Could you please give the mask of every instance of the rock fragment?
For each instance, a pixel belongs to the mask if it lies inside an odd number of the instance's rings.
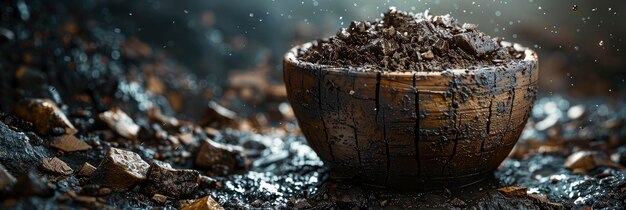
[[[44,158],[42,161],[42,166],[43,170],[53,174],[60,175],[70,175],[74,172],[73,171],[65,162],[61,160],[56,157],[51,157],[53,158]]]
[[[236,127],[237,115],[236,113],[224,107],[213,101],[210,101],[206,110],[200,122],[200,126],[206,126],[215,128],[220,129],[231,127]]]
[[[434,57],[434,55],[432,51],[430,50],[427,51],[423,53],[421,53],[421,57],[427,60],[432,60]]]
[[[179,127],[181,123],[179,120],[173,117],[167,116],[163,114],[162,113],[160,109],[152,108],[154,109],[150,109],[148,113],[148,117],[151,121],[156,122],[160,124],[165,127]]]
[[[169,164],[156,160],[151,163],[147,175],[147,181],[144,188],[144,192],[151,194],[161,194],[174,197],[181,197],[190,196],[198,190],[200,182],[200,174],[197,170],[183,169],[173,169]]]
[[[208,139],[201,141],[199,149],[195,161],[196,166],[201,168],[208,169],[215,173],[222,175],[228,174],[233,171],[240,166],[245,167],[248,161],[246,156],[242,152],[243,149],[235,146],[222,144],[216,142]]]
[[[564,164],[566,168],[580,173],[586,173],[599,166],[611,167],[616,168],[624,168],[619,165],[612,162],[606,154],[598,152],[590,151],[579,151],[570,155],[566,160],[565,164]]]
[[[611,160],[616,163],[619,164],[623,165],[621,166],[626,166],[626,146],[621,146],[623,147],[619,147],[616,152],[611,155]]]
[[[480,56],[483,56],[492,52],[496,51],[499,47],[498,43],[489,36],[478,32],[473,31],[464,33],[454,35],[453,39],[454,43],[462,49],[469,54]]]
[[[210,195],[208,195],[204,197],[199,199],[188,205],[182,207],[181,210],[223,210],[224,208],[219,205]]]
[[[83,177],[87,177],[92,176],[96,169],[95,167],[87,162],[84,162],[79,169],[77,173],[77,176]]]
[[[145,179],[149,168],[149,164],[142,160],[140,156],[134,152],[118,149],[111,147],[107,152],[104,158],[92,176],[92,181],[103,186],[110,187],[112,190],[117,192],[124,191],[138,184]]]
[[[121,110],[117,108],[114,108],[100,114],[99,115],[99,119],[104,122],[113,130],[121,136],[128,139],[136,139],[140,128],[126,113]]]
[[[8,192],[12,189],[16,182],[16,181],[15,177],[6,170],[2,164],[0,164],[0,194],[2,194]]]
[[[166,202],[168,197],[164,195],[160,194],[154,194],[152,198],[155,201],[160,203],[164,203]]]
[[[190,145],[194,142],[193,139],[193,134],[191,133],[185,133],[177,135],[178,140],[184,144],[186,145]]]
[[[73,135],[61,135],[63,136],[55,137],[53,140],[50,145],[52,147],[60,150],[66,152],[70,152],[81,151],[90,150],[92,147],[83,141],[79,139]]]
[[[37,132],[43,135],[47,135],[52,134],[56,127],[63,129],[65,134],[73,134],[77,132],[76,128],[71,123],[63,112],[58,107],[54,102],[48,99],[28,99],[19,102],[12,111],[12,114],[18,117],[33,123]]]
[[[507,196],[526,196],[527,194],[527,187],[521,186],[506,186],[508,187],[503,187],[496,189],[501,192]]]

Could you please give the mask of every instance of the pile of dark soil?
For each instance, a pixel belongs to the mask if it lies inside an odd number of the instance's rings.
[[[310,49],[300,52],[299,56],[302,60],[314,63],[342,67],[362,68],[366,70],[401,71],[442,71],[448,69],[461,69],[484,66],[497,65],[521,58],[523,54],[514,50],[512,46],[502,46],[498,40],[477,30],[476,25],[467,23],[461,24],[450,15],[434,16],[427,12],[415,14],[402,12],[392,8],[380,20],[359,22],[354,20],[347,29],[342,28],[336,35],[324,40],[319,40]]]

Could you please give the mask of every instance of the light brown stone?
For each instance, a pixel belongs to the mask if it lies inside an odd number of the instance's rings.
[[[496,189],[499,191],[503,193],[508,196],[526,196],[527,194],[527,187],[521,186],[506,186],[508,187],[503,187]]]
[[[118,134],[123,137],[129,139],[136,139],[140,128],[126,113],[121,110],[117,108],[114,108],[100,114],[99,115],[99,119],[109,126],[113,130]]]
[[[73,170],[66,163],[59,159],[55,157],[51,157],[53,158],[44,158],[42,161],[42,168],[47,172],[59,175],[69,175],[73,173]]]
[[[188,205],[183,206],[180,210],[223,210],[224,208],[219,205],[215,200],[211,198],[212,197],[208,195],[204,197],[199,199]]]
[[[207,169],[220,174],[227,174],[233,171],[237,167],[238,163],[238,159],[246,160],[245,156],[243,156],[241,148],[230,145],[221,144],[210,139],[206,139],[201,141],[198,153],[197,154],[195,162],[196,166]]]
[[[231,127],[236,127],[236,123],[238,118],[236,113],[218,104],[217,102],[211,101],[208,105],[206,110],[200,122],[200,126],[207,126],[220,129]]]
[[[168,197],[164,195],[160,194],[154,194],[152,198],[153,200],[158,202],[160,203],[164,203],[166,202]]]
[[[73,135],[61,135],[63,136],[55,137],[50,145],[52,147],[56,148],[65,152],[70,152],[81,151],[90,150],[92,147],[83,141],[79,139]]]
[[[77,132],[76,128],[72,124],[65,115],[54,102],[48,99],[28,99],[20,102],[16,105],[12,112],[13,115],[20,118],[33,123],[37,132],[44,135],[52,134],[53,129],[58,127],[64,129],[66,134],[73,134]]]
[[[87,162],[85,162],[80,168],[77,173],[77,176],[85,177],[89,177],[90,176],[95,172],[96,168],[92,165]]]
[[[110,187],[114,191],[118,192],[127,190],[132,187],[138,184],[142,181],[146,179],[146,174],[149,168],[149,164],[142,160],[140,156],[134,152],[118,149],[111,147],[102,161],[92,176],[92,180],[102,186]]]

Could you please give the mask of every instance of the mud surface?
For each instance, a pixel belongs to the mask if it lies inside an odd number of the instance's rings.
[[[381,19],[373,21],[352,21],[348,28],[341,28],[336,35],[324,40],[318,40],[311,49],[302,52],[298,55],[301,59],[312,63],[343,67],[361,68],[365,70],[404,71],[442,71],[448,69],[463,69],[471,67],[498,65],[522,58],[523,54],[514,50],[512,46],[502,46],[497,39],[479,31],[474,24],[466,23],[461,23],[449,15],[436,16],[431,15],[428,11],[416,14],[399,11],[394,8],[390,8]]]
[[[209,195],[224,208],[328,209],[365,208],[511,208],[518,209],[581,208],[586,207],[620,209],[625,208],[626,110],[624,102],[603,98],[593,101],[578,101],[556,96],[539,98],[525,132],[513,153],[487,181],[461,189],[441,189],[425,192],[401,192],[364,186],[346,181],[328,180],[328,170],[307,144],[297,128],[283,91],[276,87],[256,86],[252,89],[263,94],[250,94],[250,87],[229,86],[232,97],[206,93],[212,88],[200,84],[164,52],[135,38],[126,36],[108,25],[91,22],[86,19],[67,17],[68,7],[42,1],[10,1],[1,3],[0,28],[5,35],[0,41],[0,182],[0,209],[164,208],[175,209]],[[262,111],[244,116],[234,105],[238,101],[246,101]],[[232,81],[256,81],[246,76],[258,78],[266,72],[266,67],[262,66],[248,75],[232,75]],[[204,120],[175,117],[187,109],[208,115]],[[35,105],[36,112],[22,113],[15,108],[22,103]],[[198,160],[203,145],[214,153]],[[207,160],[216,161],[218,167],[203,167]],[[589,152],[590,158],[577,158],[580,152]],[[219,101],[223,106],[207,105],[210,100]],[[53,119],[48,123],[31,122],[41,119]]]

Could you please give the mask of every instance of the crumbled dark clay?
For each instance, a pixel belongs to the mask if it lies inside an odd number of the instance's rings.
[[[341,28],[336,35],[327,39],[319,40],[308,50],[303,50],[298,53],[299,58],[307,62],[338,67],[355,67],[366,70],[399,71],[443,71],[449,69],[463,69],[474,67],[499,65],[522,58],[521,53],[508,46],[502,46],[497,39],[489,36],[477,30],[476,25],[465,23],[461,25],[451,15],[433,16],[427,12],[415,14],[399,11],[392,7],[389,11],[385,13],[382,20],[368,21],[361,22],[353,21],[348,28]]]

